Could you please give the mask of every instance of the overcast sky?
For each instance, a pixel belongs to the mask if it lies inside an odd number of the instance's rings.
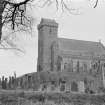
[[[34,7],[32,11],[30,11],[30,15],[31,14],[35,17],[34,26],[34,30],[32,36],[25,35],[24,37],[20,38],[20,41],[18,42],[20,46],[24,47],[26,53],[25,54],[15,53],[13,51],[9,50],[4,50],[0,49],[0,76],[4,75],[6,76],[13,75],[13,72],[16,71],[17,75],[18,76],[22,75],[26,73],[35,72],[37,67],[37,52],[38,46],[37,42],[38,37],[36,25],[38,24],[41,18],[44,18],[55,19],[59,24],[58,36],[72,39],[77,39],[84,40],[97,41],[101,40],[101,41],[105,46],[105,1],[103,0],[98,0],[100,1],[97,8],[93,9],[92,7],[93,1],[92,4],[87,3],[87,0],[74,0],[74,2],[72,2],[71,9],[74,9],[75,7],[75,11],[70,11],[72,12],[70,15],[70,13],[66,11],[63,13],[62,14],[61,10],[57,11],[56,10],[53,5],[49,7],[46,7],[42,9]],[[5,34],[5,33],[6,32],[2,33]]]

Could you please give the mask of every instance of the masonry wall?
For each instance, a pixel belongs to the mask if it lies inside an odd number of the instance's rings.
[[[47,71],[51,70],[51,47],[53,42],[57,39],[58,25],[55,21],[53,21],[46,19],[42,19],[38,27],[38,71]]]

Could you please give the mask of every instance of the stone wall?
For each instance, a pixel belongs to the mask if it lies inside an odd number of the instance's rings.
[[[58,25],[54,20],[44,19],[43,18],[38,26],[38,72],[39,70],[40,72],[39,68],[40,69],[44,71],[48,71],[51,70],[51,47],[53,42],[57,39]]]
[[[54,94],[50,93],[47,93],[43,94],[44,93],[40,94],[28,95],[25,97],[24,95],[24,98],[19,96],[9,96],[3,97],[5,96],[0,97],[0,102],[1,102],[0,104],[3,105],[105,105],[104,98],[105,100],[105,95],[85,95],[75,94],[71,94],[53,93]]]

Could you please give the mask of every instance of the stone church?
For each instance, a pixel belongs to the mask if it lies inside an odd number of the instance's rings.
[[[66,83],[64,81],[61,86],[61,87],[66,86],[66,90],[84,92],[86,92],[86,90],[91,90],[91,92],[95,92],[95,93],[100,91],[100,88],[105,87],[104,73],[105,61],[105,48],[101,42],[96,42],[79,40],[62,38],[59,38],[57,32],[58,34],[58,24],[55,20],[45,19],[41,19],[41,21],[39,25],[38,26],[38,53],[37,72],[47,71],[52,72],[53,72],[59,75],[60,74],[67,76],[68,80],[67,78]],[[77,86],[77,90],[76,88],[73,88]]]

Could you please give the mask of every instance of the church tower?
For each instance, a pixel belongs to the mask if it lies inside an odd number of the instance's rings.
[[[38,26],[38,58],[37,71],[50,71],[51,69],[51,47],[53,42],[57,40],[58,25],[54,20],[46,19],[41,19],[41,21],[39,25]]]

